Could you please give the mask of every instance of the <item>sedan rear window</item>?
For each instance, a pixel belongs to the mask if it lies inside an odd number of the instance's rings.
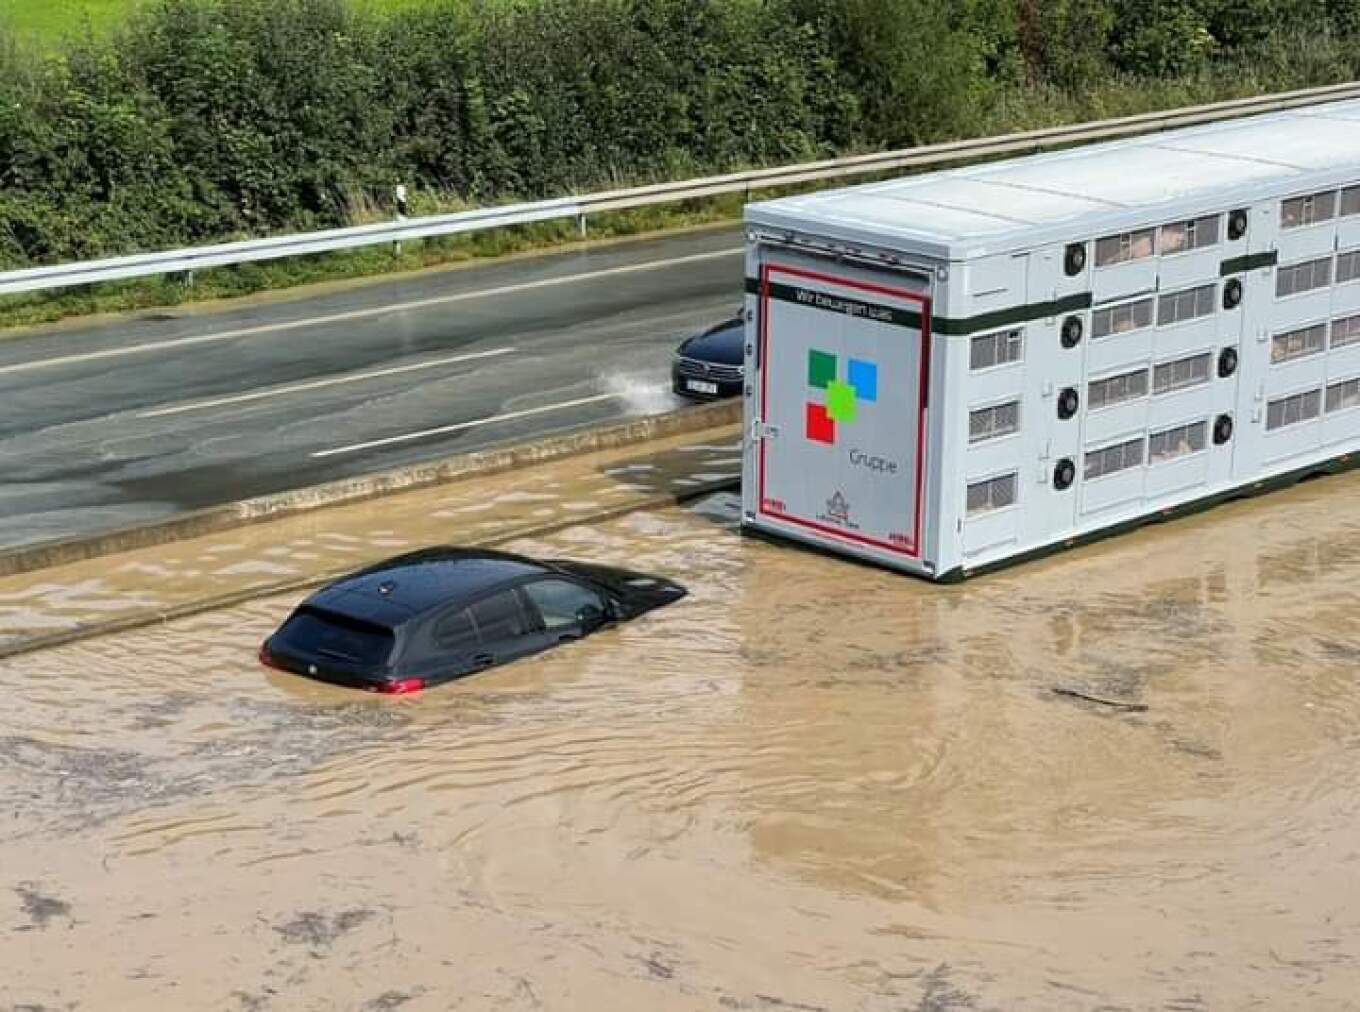
[[[299,610],[281,629],[276,642],[283,649],[301,656],[367,666],[380,666],[386,663],[391,654],[395,641],[392,631],[382,626],[319,609],[304,608]]]

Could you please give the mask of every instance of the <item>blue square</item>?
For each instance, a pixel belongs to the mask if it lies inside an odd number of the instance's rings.
[[[850,359],[848,365],[848,382],[855,390],[857,399],[866,402],[876,402],[877,398],[878,375],[877,366],[873,363],[854,359]]]

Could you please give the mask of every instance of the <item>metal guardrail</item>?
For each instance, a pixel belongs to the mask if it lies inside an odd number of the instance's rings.
[[[962,141],[580,196],[284,236],[52,266],[0,272],[0,294],[12,294],[201,269],[486,230],[550,220],[578,219],[583,229],[590,214],[838,178],[1043,150],[1084,142],[1109,139],[1360,97],[1360,82],[1337,85],[1028,132]]]

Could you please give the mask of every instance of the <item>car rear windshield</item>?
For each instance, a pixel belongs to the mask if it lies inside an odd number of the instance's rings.
[[[383,626],[319,609],[303,608],[294,614],[279,632],[278,644],[290,652],[307,657],[371,667],[384,666],[391,654],[395,640],[393,631]]]

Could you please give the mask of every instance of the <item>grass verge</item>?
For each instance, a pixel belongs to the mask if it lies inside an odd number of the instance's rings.
[[[146,0],[0,0],[0,23],[24,40],[31,40],[42,50],[58,50],[66,40],[103,37],[134,15]],[[379,13],[390,13],[421,5],[426,0],[349,0],[350,6]]]

